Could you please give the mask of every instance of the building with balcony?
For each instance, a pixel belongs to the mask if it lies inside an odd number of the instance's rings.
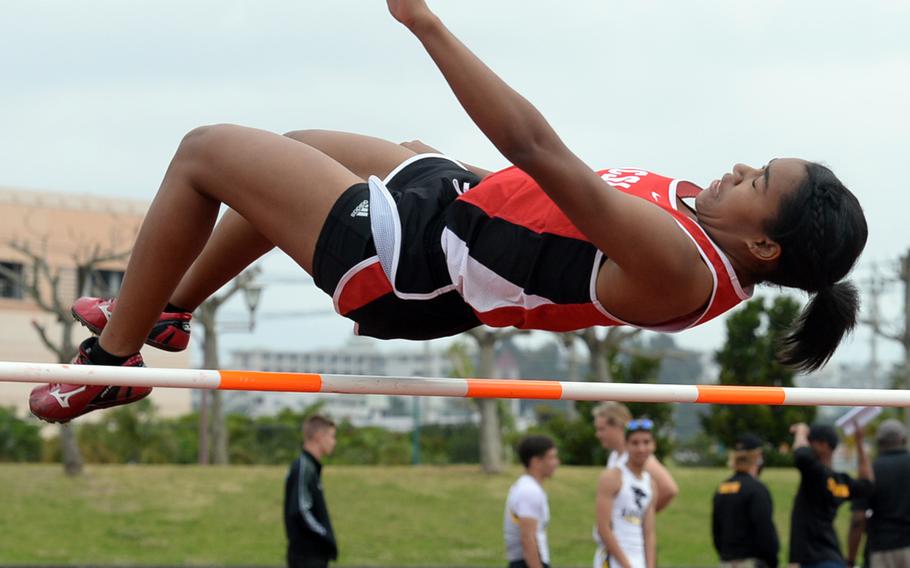
[[[45,192],[0,187],[0,360],[9,361],[57,363],[57,357],[41,338],[40,327],[49,343],[60,344],[63,328],[56,315],[47,311],[29,292],[29,287],[36,286],[43,304],[53,305],[55,301],[66,310],[72,301],[80,295],[116,295],[119,291],[130,249],[148,206],[145,202],[87,195]],[[184,389],[157,389],[152,395],[152,401],[163,415],[179,415],[190,411],[190,392]],[[27,411],[27,396],[33,385],[16,383],[0,383],[0,405],[14,407],[20,414]],[[151,367],[187,367],[190,363],[189,353],[166,353],[153,349],[145,349],[143,355]],[[78,323],[73,329],[72,341],[76,344],[89,334]]]

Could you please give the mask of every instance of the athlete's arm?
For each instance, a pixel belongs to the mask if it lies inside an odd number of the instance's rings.
[[[653,454],[647,461],[645,465],[645,470],[649,472],[653,479],[656,483],[659,490],[656,506],[656,511],[659,512],[666,508],[679,492],[678,486],[670,473],[667,469]]]
[[[611,558],[615,558],[618,563],[625,568],[631,568],[631,564],[619,544],[612,529],[611,519],[614,500],[621,487],[621,473],[619,469],[613,468],[603,472],[599,478],[596,501],[597,532]]]
[[[864,441],[864,433],[863,429],[858,423],[854,422],[854,436],[857,455],[857,467],[860,480],[874,481],[874,474],[872,466],[868,456],[865,450]]]
[[[855,510],[851,512],[851,520],[849,528],[847,543],[848,543],[848,549],[846,559],[848,568],[852,568],[857,565],[857,559],[866,525],[866,510]]]
[[[420,154],[425,153],[431,153],[444,154],[444,153],[434,148],[419,140],[412,140],[414,141],[402,142],[400,145]],[[463,161],[459,160],[460,163],[471,172],[483,178],[494,172],[467,163]]]
[[[656,568],[656,534],[655,521],[657,497],[660,496],[659,487],[656,481],[652,478],[651,483],[655,498],[651,500],[643,518],[643,535],[644,539],[646,564],[647,568]]]
[[[520,539],[522,547],[523,557],[528,568],[543,568],[536,536],[537,530],[538,520],[532,517],[518,517],[518,521],[520,534]]]
[[[674,220],[652,204],[636,197],[612,190],[595,172],[568,149],[542,115],[525,99],[506,84],[456,38],[427,7],[423,0],[387,0],[391,14],[414,33],[438,67],[466,112],[486,136],[509,161],[533,177],[579,230],[627,274],[633,285],[651,297],[668,298],[668,309],[681,315],[702,307],[710,291],[708,268],[692,271],[693,257],[697,257],[695,247],[682,233]]]
[[[310,462],[300,457],[301,463],[298,478],[298,509],[304,521],[306,528],[313,533],[330,542],[330,534],[328,530],[313,513],[314,499],[314,493],[313,488],[316,487],[318,482],[316,478],[317,474]]]
[[[794,451],[800,448],[809,446],[808,436],[809,430],[809,426],[804,423],[797,423],[790,426],[790,431],[794,436],[794,441],[792,447]]]

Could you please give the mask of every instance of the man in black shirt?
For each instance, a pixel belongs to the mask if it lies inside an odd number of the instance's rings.
[[[772,520],[773,510],[771,496],[767,488],[757,479],[763,465],[762,440],[753,434],[743,434],[735,443],[730,461],[735,473],[718,487],[713,500],[712,531],[714,545],[724,566],[739,568],[775,568],[778,564],[779,542],[777,532]]]
[[[330,560],[337,559],[337,546],[323,493],[321,481],[322,458],[332,452],[335,446],[335,424],[327,418],[318,415],[308,418],[303,426],[304,442],[302,455],[291,464],[285,485],[284,520],[288,540],[287,559],[289,568],[326,568]]]
[[[880,423],[876,433],[876,439],[879,455],[872,465],[876,484],[868,498],[854,503],[854,513],[850,533],[850,547],[847,559],[855,560],[864,527],[868,534],[869,568],[900,568],[910,566],[910,492],[907,487],[910,482],[910,454],[907,449],[907,432],[904,424],[893,418]]]
[[[790,562],[800,564],[802,568],[833,568],[846,566],[833,525],[837,510],[844,501],[865,496],[871,489],[872,470],[871,466],[863,448],[863,435],[861,427],[854,428],[858,460],[859,482],[845,473],[832,470],[832,455],[838,443],[838,435],[831,425],[814,424],[811,428],[803,423],[792,425],[791,430],[794,434],[794,462],[800,473],[801,479],[791,515],[790,548]]]

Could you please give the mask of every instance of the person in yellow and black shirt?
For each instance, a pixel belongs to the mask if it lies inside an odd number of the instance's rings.
[[[816,424],[810,427],[803,423],[790,426],[794,436],[794,463],[800,473],[801,479],[791,514],[790,545],[789,562],[800,564],[801,568],[844,568],[846,564],[833,523],[837,510],[843,502],[867,495],[872,489],[872,468],[863,447],[863,434],[861,428],[855,427],[855,437],[858,461],[859,480],[855,480],[845,473],[832,470],[832,455],[839,442],[836,430],[830,425]]]
[[[779,539],[773,520],[773,509],[771,496],[767,488],[758,478],[763,465],[762,440],[756,435],[746,433],[737,439],[730,457],[730,464],[735,473],[719,485],[713,499],[712,530],[713,541],[720,558],[722,567],[737,568],[774,568],[778,565]]]

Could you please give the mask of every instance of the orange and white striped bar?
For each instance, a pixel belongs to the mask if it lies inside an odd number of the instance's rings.
[[[910,390],[757,387],[713,385],[679,385],[579,382],[564,382],[548,380],[406,377],[222,370],[132,368],[53,364],[0,362],[0,382],[81,384],[283,392],[356,394],[367,395],[430,396],[474,398],[551,399],[601,401],[644,402],[808,406],[867,406],[910,407]]]

